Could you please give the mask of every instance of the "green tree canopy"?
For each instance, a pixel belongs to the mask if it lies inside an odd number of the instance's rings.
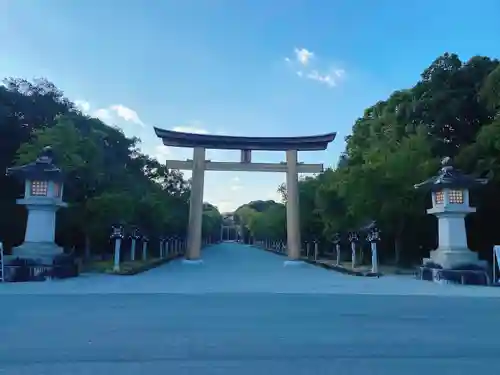
[[[379,101],[369,108],[354,122],[351,134],[345,138],[346,145],[336,167],[318,175],[299,180],[299,189],[302,239],[321,238],[322,242],[328,242],[334,233],[358,229],[371,220],[377,220],[383,232],[382,258],[409,261],[417,261],[436,245],[436,224],[432,217],[428,217],[425,210],[430,204],[430,196],[414,190],[413,185],[437,173],[440,159],[445,156],[453,157],[458,167],[469,173],[479,176],[489,176],[492,180],[487,187],[474,193],[473,202],[479,206],[478,212],[468,217],[469,246],[488,259],[492,244],[500,242],[494,223],[500,214],[500,67],[498,60],[476,55],[464,63],[456,54],[447,53],[435,59],[422,73],[420,79],[413,87],[395,91],[388,99]],[[254,221],[263,221],[253,226],[264,225],[268,217],[254,216]],[[286,185],[281,185],[278,190],[286,202]]]
[[[171,235],[184,236],[187,228],[190,185],[179,171],[171,170],[156,160],[138,151],[138,138],[127,138],[120,129],[106,125],[98,119],[83,114],[51,83],[46,80],[29,81],[12,78],[5,80],[5,86],[0,86],[0,167],[5,169],[13,165],[21,165],[34,161],[44,146],[52,146],[56,162],[63,170],[65,177],[64,200],[69,203],[69,207],[59,212],[57,239],[63,246],[83,248],[92,246],[93,251],[106,251],[111,225],[119,222],[138,227],[149,236]],[[20,182],[0,175],[0,208],[4,214],[0,217],[0,239],[10,246],[22,243],[26,221],[24,208],[15,205],[15,200],[23,191]],[[208,204],[204,212],[203,223],[203,233],[208,236],[218,232],[221,217],[216,208]]]

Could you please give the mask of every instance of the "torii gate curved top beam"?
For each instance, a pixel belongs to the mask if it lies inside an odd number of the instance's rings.
[[[335,132],[322,135],[290,137],[244,137],[219,135],[186,133],[167,130],[155,127],[154,129],[157,136],[162,139],[165,146],[194,148],[197,147],[202,147],[206,149],[249,150],[278,151],[294,150],[301,151],[314,151],[325,150],[330,142],[334,140],[336,136]]]

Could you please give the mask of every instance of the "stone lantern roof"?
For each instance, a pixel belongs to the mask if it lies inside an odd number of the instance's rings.
[[[8,168],[6,172],[7,176],[11,176],[23,179],[36,180],[48,180],[57,182],[61,182],[63,178],[63,174],[60,168],[53,163],[54,155],[52,148],[47,145],[40,153],[35,161],[24,165]]]
[[[452,161],[450,157],[444,157],[441,162],[442,166],[437,175],[432,177],[425,181],[418,184],[414,185],[414,189],[420,189],[434,191],[440,191],[445,188],[456,189],[469,189],[481,185],[485,185],[488,181],[488,179],[476,178],[472,176],[464,174],[453,166]]]

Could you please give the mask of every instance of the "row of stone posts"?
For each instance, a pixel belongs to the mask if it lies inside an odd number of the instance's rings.
[[[353,269],[358,265],[357,252],[356,250],[361,242],[360,233],[365,234],[365,240],[370,243],[371,259],[371,273],[378,273],[378,258],[377,245],[380,240],[380,231],[375,222],[372,222],[358,231],[350,231],[347,236],[351,251],[351,266]],[[336,233],[333,238],[333,242],[335,247],[336,259],[337,266],[340,264],[341,238],[342,238],[341,233]]]
[[[186,248],[186,240],[181,237],[162,237],[159,238],[159,258],[161,259],[177,257],[185,254]],[[148,246],[150,239],[137,228],[133,228],[128,238],[131,240],[130,255],[131,262],[137,260],[137,252],[139,244],[142,243],[142,260],[145,261],[148,257]],[[122,256],[121,251],[122,242],[127,238],[123,225],[113,225],[110,238],[114,243],[114,260],[113,267],[114,271],[119,271]],[[210,239],[203,241],[205,245],[209,243]]]
[[[318,260],[319,254],[319,242],[318,240],[315,240],[311,241],[306,241],[303,248],[305,251],[305,257],[309,259],[313,254],[314,261]]]
[[[378,261],[377,244],[380,240],[380,232],[375,222],[371,222],[370,224],[360,229],[360,231],[352,231],[347,234],[347,238],[350,245],[351,253],[351,262],[353,270],[358,265],[357,252],[360,242],[360,232],[366,235],[365,239],[370,243],[371,257],[371,273],[378,273]],[[262,240],[253,241],[253,244],[279,253],[286,253],[286,245],[285,241],[264,239]],[[319,258],[319,242],[317,239],[312,241],[305,241],[303,248],[303,255],[308,259],[312,257],[316,262]],[[332,240],[333,250],[336,256],[336,265],[340,265],[341,253],[341,233],[335,233]]]
[[[380,240],[380,233],[374,222],[368,226],[361,230],[366,232],[366,240],[370,243],[371,249],[371,253],[372,273],[378,273],[378,263],[377,244]],[[353,269],[357,266],[358,262],[356,250],[360,241],[359,233],[355,231],[348,232],[348,241],[350,245],[351,253],[351,265]],[[311,258],[311,255],[316,262],[319,257],[319,240],[314,240],[312,241],[306,241],[304,245],[305,255],[306,258]],[[341,233],[335,233],[332,240],[333,250],[335,254],[336,264],[338,266],[340,265],[341,253]]]
[[[265,249],[274,251],[280,253],[286,253],[286,244],[284,241],[276,240],[271,240],[267,239],[262,241],[257,241],[257,245],[264,247]]]
[[[160,243],[160,259],[172,257],[176,257],[185,254],[186,246],[186,240],[178,237],[162,237],[159,239]]]

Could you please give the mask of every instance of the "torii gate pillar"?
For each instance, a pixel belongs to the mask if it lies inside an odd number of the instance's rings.
[[[300,259],[301,252],[300,217],[299,197],[298,186],[298,163],[297,150],[287,150],[286,153],[287,168],[286,177],[287,199],[286,207],[287,227],[287,237],[288,259],[291,261],[296,261]]]
[[[193,151],[193,162],[191,184],[191,189],[189,215],[187,247],[185,257],[185,261],[190,263],[194,262],[198,263],[202,262],[201,257],[202,220],[203,214],[203,198],[204,184],[205,162],[205,148],[199,147],[195,147]]]

